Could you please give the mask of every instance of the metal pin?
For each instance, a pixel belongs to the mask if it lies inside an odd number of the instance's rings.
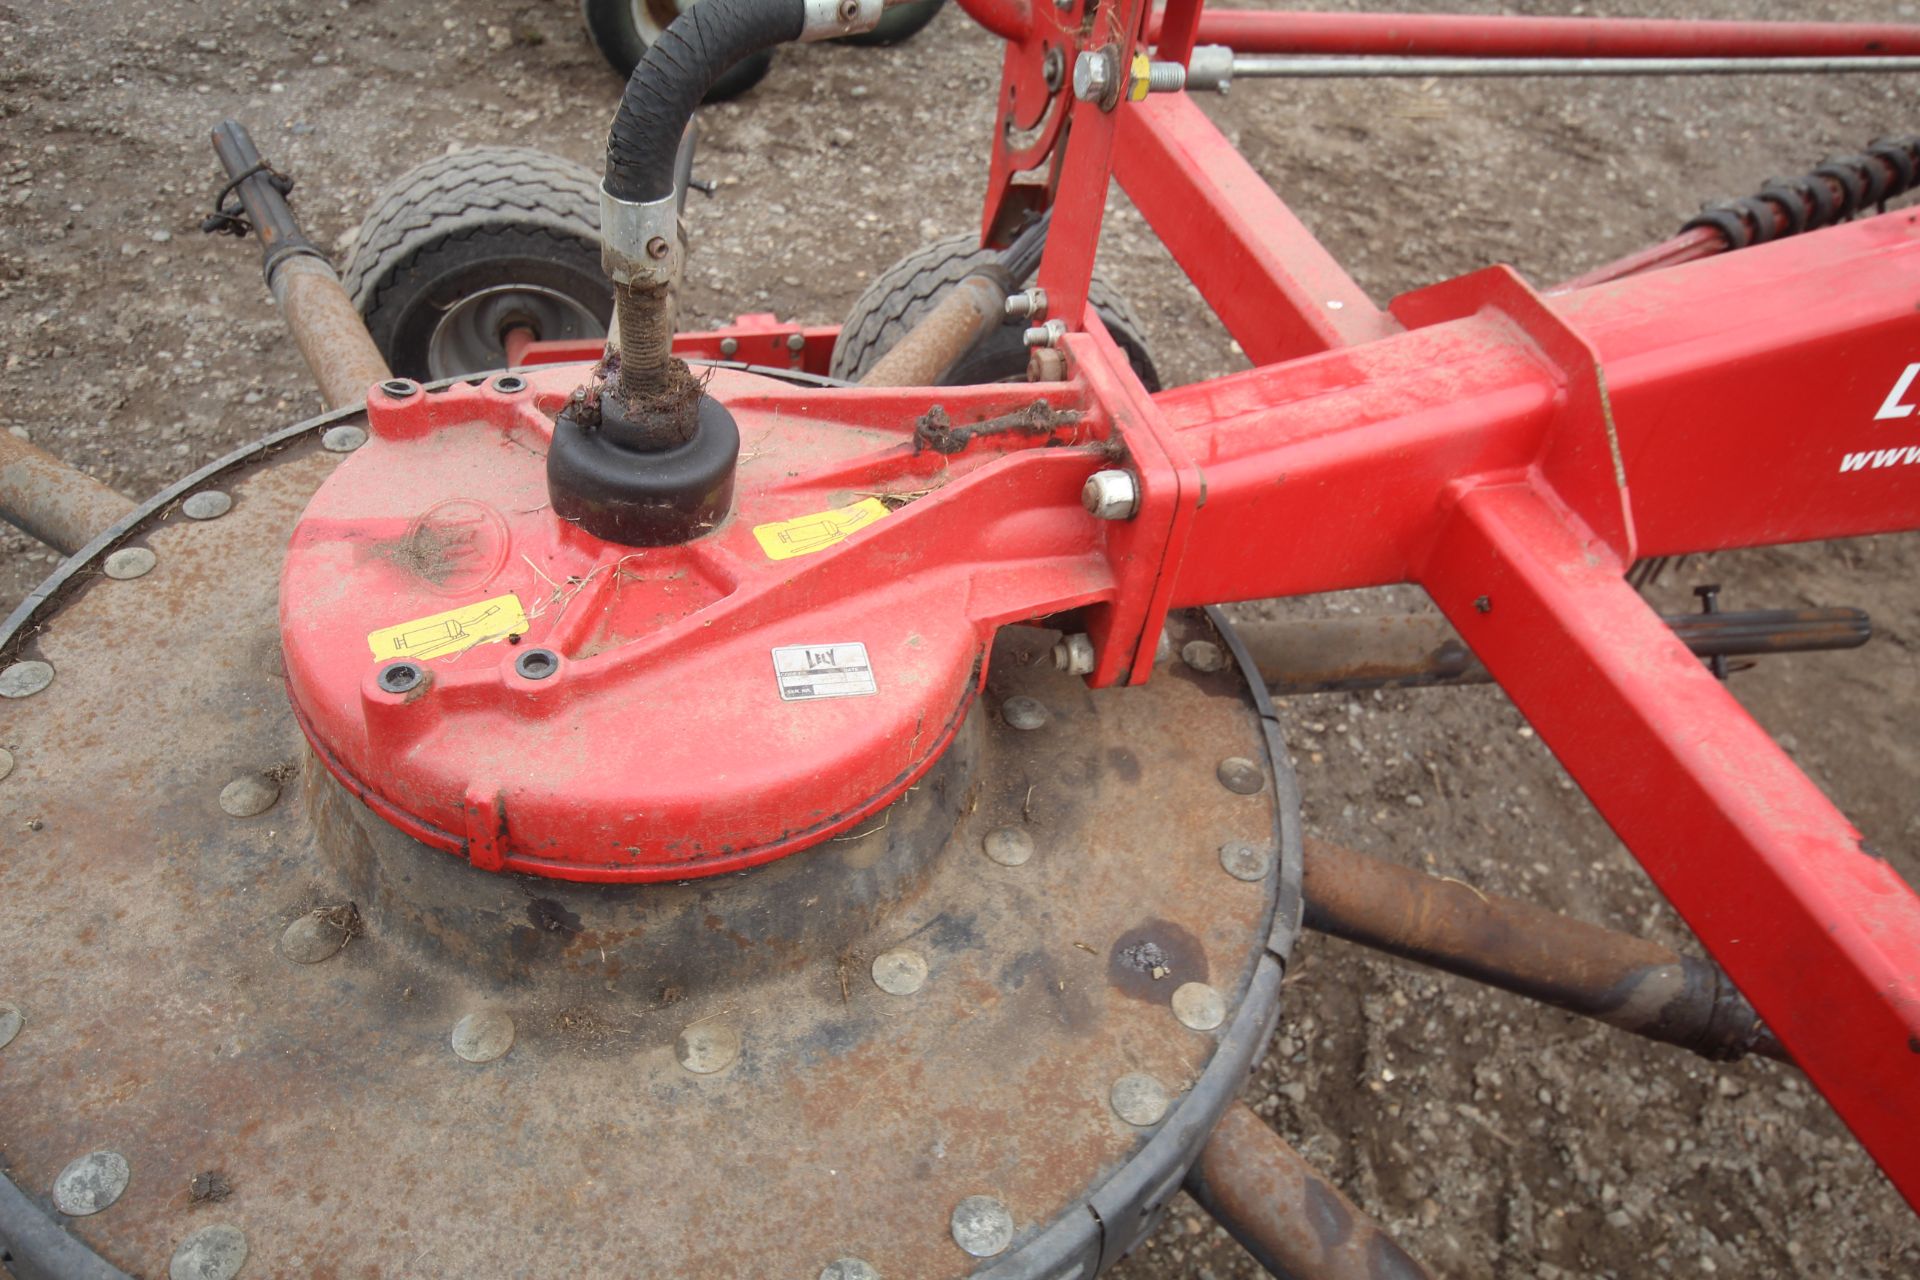
[[[232,507],[233,499],[223,491],[210,489],[201,491],[187,497],[181,504],[182,513],[193,520],[211,520],[226,514]]]
[[[1002,827],[988,833],[983,842],[984,851],[991,860],[1003,866],[1014,867],[1023,865],[1033,856],[1034,846],[1031,836],[1022,828]]]
[[[511,1017],[502,1012],[486,1011],[465,1015],[454,1025],[450,1037],[451,1047],[456,1056],[470,1063],[488,1063],[503,1056],[511,1049],[515,1036],[515,1026]]]
[[[50,664],[36,660],[26,660],[15,663],[0,671],[0,697],[15,699],[28,697],[46,688],[54,679],[54,670]]]
[[[169,1263],[168,1280],[231,1280],[238,1275],[248,1256],[248,1243],[243,1232],[228,1224],[214,1224],[194,1232],[181,1242]]]
[[[130,1180],[130,1168],[124,1156],[110,1150],[98,1150],[82,1156],[69,1163],[57,1177],[52,1188],[52,1200],[59,1212],[70,1217],[89,1216],[108,1208],[120,1198]]]
[[[280,794],[279,784],[262,774],[247,774],[233,780],[222,789],[219,796],[219,807],[230,816],[237,818],[251,818],[265,812],[275,804]]]
[[[1165,1116],[1171,1101],[1166,1089],[1155,1077],[1144,1073],[1129,1073],[1116,1080],[1110,1090],[1110,1104],[1115,1113],[1128,1124],[1138,1127],[1148,1127],[1157,1123]]]
[[[1224,998],[1207,983],[1189,982],[1178,987],[1173,994],[1171,1004],[1175,1016],[1184,1025],[1196,1031],[1210,1031],[1220,1026],[1225,1021],[1226,1009]]]
[[[131,580],[144,576],[156,566],[157,558],[154,552],[145,547],[123,547],[109,554],[104,561],[103,569],[107,577],[117,580]]]
[[[1025,731],[1035,730],[1045,725],[1050,717],[1049,709],[1037,699],[1024,695],[1016,695],[1005,700],[1001,706],[1002,719],[1012,728]]]
[[[1219,763],[1216,772],[1218,779],[1227,789],[1241,795],[1256,795],[1266,787],[1265,770],[1248,758],[1235,756],[1226,758]]]
[[[873,980],[878,987],[889,994],[904,996],[914,994],[923,986],[929,972],[926,960],[915,952],[904,949],[895,949],[883,953],[872,960],[871,971]]]
[[[713,1074],[724,1070],[735,1062],[740,1052],[742,1043],[738,1030],[718,1020],[688,1025],[677,1038],[675,1049],[677,1059],[682,1067],[695,1074]]]
[[[977,1195],[966,1197],[956,1206],[951,1217],[951,1233],[957,1245],[973,1257],[990,1257],[1005,1251],[1013,1241],[1014,1225],[1010,1212],[1000,1201],[988,1196]]]
[[[346,453],[354,451],[366,443],[368,436],[364,428],[351,424],[343,424],[331,428],[323,434],[321,442],[325,450],[337,453]]]

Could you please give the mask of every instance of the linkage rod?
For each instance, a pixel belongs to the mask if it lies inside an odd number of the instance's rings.
[[[1278,78],[1311,79],[1408,77],[1412,78],[1687,76],[1768,74],[1905,73],[1920,72],[1920,57],[1606,58],[1374,57],[1271,56],[1236,52],[1232,65],[1234,78]]]
[[[1527,903],[1486,893],[1455,880],[1438,878],[1311,838],[1306,840],[1303,885],[1306,927],[1546,1003],[1716,1060],[1729,1061],[1754,1053],[1786,1062],[1787,1054],[1731,980],[1711,961],[1682,955],[1658,943],[1578,921]]]

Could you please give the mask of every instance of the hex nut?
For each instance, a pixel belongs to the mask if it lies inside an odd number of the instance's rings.
[[[1117,469],[1104,469],[1092,473],[1083,486],[1082,495],[1083,506],[1090,514],[1099,519],[1118,520],[1132,519],[1138,513],[1140,497],[1137,479],[1129,472]]]

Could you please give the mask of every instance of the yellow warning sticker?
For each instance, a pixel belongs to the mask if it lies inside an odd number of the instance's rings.
[[[376,660],[407,658],[426,660],[457,654],[478,645],[501,641],[511,634],[524,633],[530,625],[518,597],[512,593],[413,620],[369,633],[367,638]]]
[[[852,505],[782,521],[754,526],[753,533],[769,559],[782,560],[815,552],[837,543],[890,514],[887,506],[877,498],[866,498]]]

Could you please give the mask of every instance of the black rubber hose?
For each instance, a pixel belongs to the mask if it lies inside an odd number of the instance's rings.
[[[805,25],[805,0],[702,0],[679,15],[650,47],[632,72],[609,135],[604,186],[613,197],[631,203],[649,203],[669,196],[674,190],[675,156],[688,121],[712,83],[741,60],[765,49],[798,39]]]

